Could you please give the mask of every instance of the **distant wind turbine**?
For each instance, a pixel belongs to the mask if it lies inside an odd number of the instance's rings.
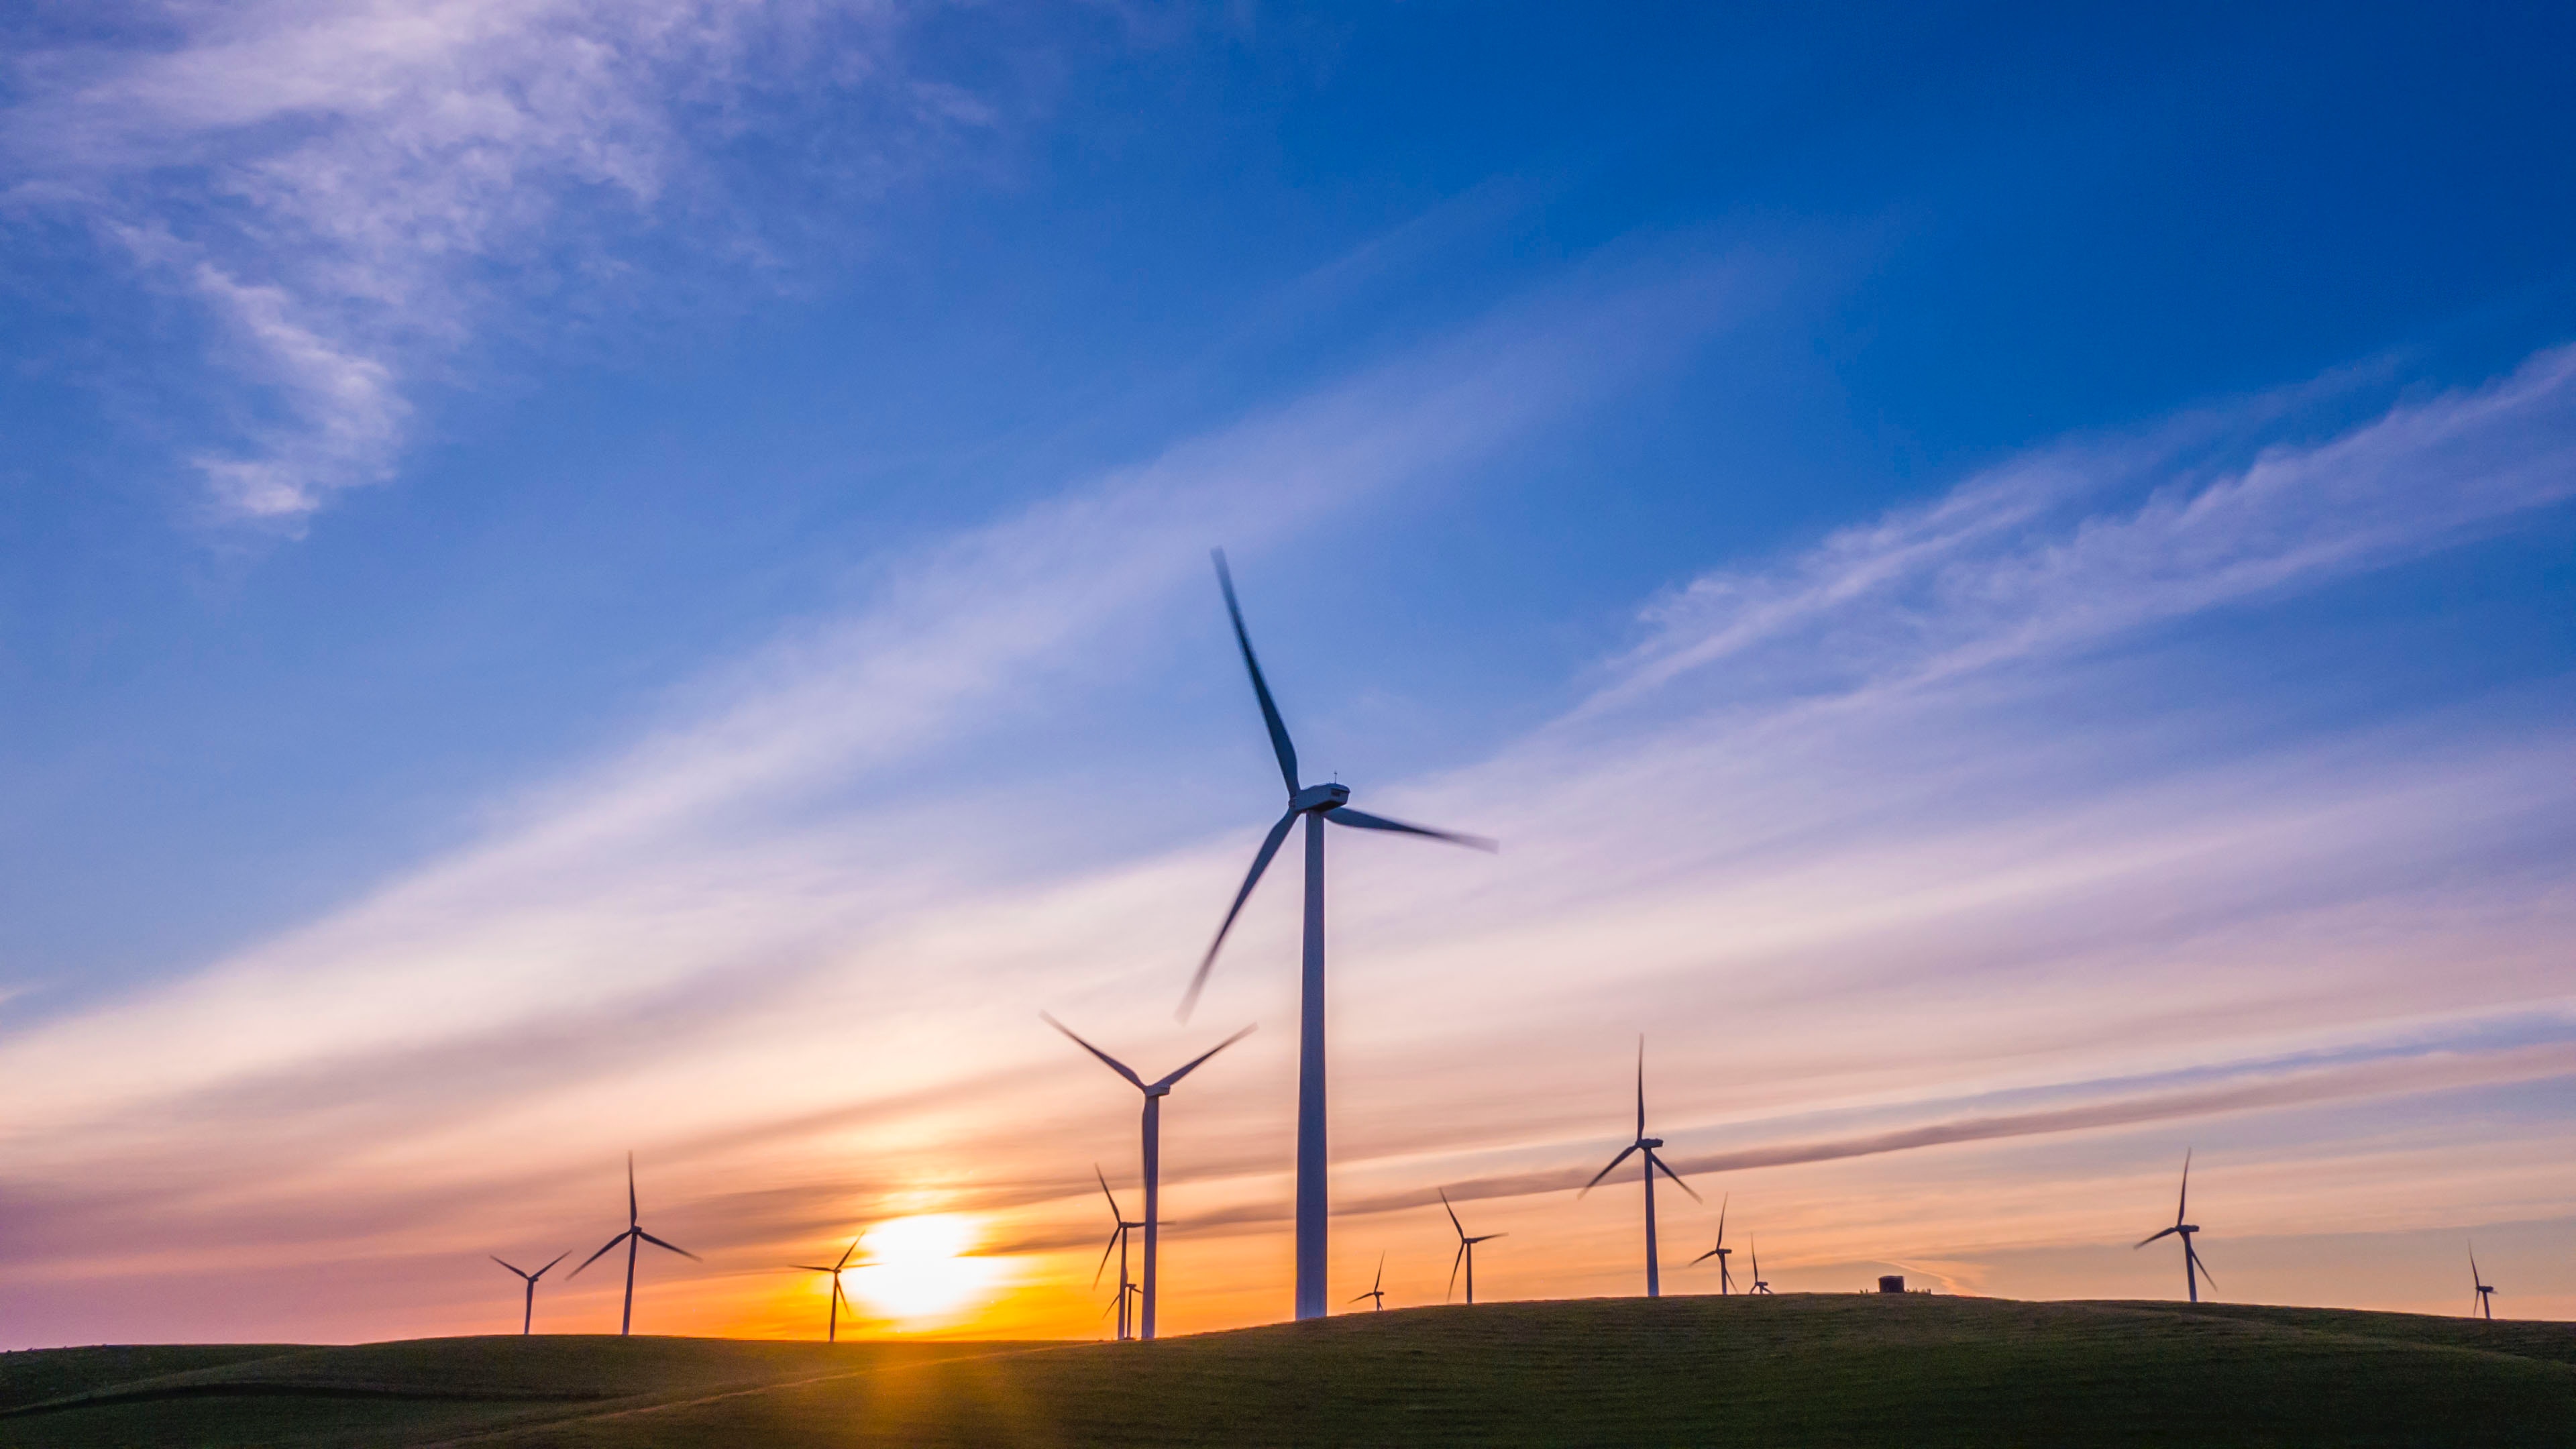
[[[1731,1292],[1731,1273],[1727,1261],[1733,1250],[1726,1247],[1723,1240],[1725,1227],[1727,1200],[1722,1198],[1720,1222],[1718,1226],[1716,1246],[1685,1266],[1694,1266],[1711,1257],[1718,1258],[1721,1270],[1721,1297]]]
[[[568,1250],[532,1273],[492,1255],[492,1260],[525,1280],[526,1297],[523,1318],[523,1336],[532,1333],[533,1296],[537,1280],[569,1254]]]
[[[630,1333],[638,1243],[649,1242],[695,1261],[704,1261],[696,1255],[669,1243],[642,1230],[635,1187],[633,1154],[630,1150],[628,1157],[630,1224],[628,1229],[613,1237],[568,1276],[574,1276],[623,1242],[629,1250],[625,1284],[624,1307],[621,1319],[621,1337]]]
[[[1376,1310],[1382,1311],[1384,1294],[1382,1288],[1384,1257],[1383,1252],[1371,1289],[1353,1297],[1350,1302],[1354,1303],[1365,1300],[1374,1302]]]
[[[1302,1320],[1327,1313],[1328,1234],[1325,1063],[1324,822],[1422,836],[1492,852],[1497,846],[1488,839],[1402,823],[1348,808],[1349,788],[1337,783],[1301,786],[1295,750],[1251,648],[1222,550],[1213,553],[1219,583],[1289,797],[1286,811],[1265,837],[1243,884],[1190,983],[1178,1014],[1186,1020],[1197,1000],[1229,929],[1298,818],[1306,820],[1295,1228],[1295,1316]]]
[[[827,1316],[827,1343],[837,1342],[837,1314],[847,1302],[843,1287],[842,1274],[864,1235],[855,1239],[834,1265],[790,1265],[793,1269],[827,1274],[831,1282],[831,1293]]]
[[[1696,1201],[1704,1201],[1654,1151],[1664,1145],[1663,1140],[1646,1136],[1642,1070],[1643,1038],[1639,1042],[1635,1140],[1612,1159],[1577,1196],[1587,1193],[1632,1154],[1642,1154],[1642,1174],[1645,1190],[1646,1289],[1648,1298],[1658,1297],[1660,1292],[1655,1204],[1655,1173],[1659,1170]]]
[[[1464,1263],[1466,1278],[1466,1302],[1471,1306],[1474,1302],[1473,1246],[1506,1235],[1501,1233],[1476,1236],[1467,1235],[1442,1189],[1439,1196],[1459,1239],[1459,1252],[1453,1259],[1453,1270],[1448,1289],[1444,1291],[1444,1303],[1457,1287],[1460,1264]]]
[[[2215,1285],[2197,1256],[2192,1236],[2200,1230],[2198,1226],[2185,1221],[2187,1209],[2188,1175],[2191,1153],[2187,1150],[2175,1223],[2132,1246],[2138,1249],[2167,1236],[2179,1235],[2185,1251],[2187,1290],[2191,1302],[2198,1303],[2198,1283],[2207,1278]]]
[[[1152,1340],[1156,1335],[1159,1211],[1159,1126],[1161,1099],[1170,1093],[1176,1083],[1196,1068],[1255,1029],[1250,1024],[1205,1053],[1150,1084],[1131,1068],[1099,1049],[1043,1011],[1041,1017],[1141,1091],[1144,1096],[1141,1131],[1144,1198],[1142,1281],[1139,1300],[1142,1339]]]
[[[2469,1250],[2474,1290],[2473,1311],[2480,1312],[2486,1320],[2493,1321],[2491,1298],[2496,1289],[2485,1283],[2476,1263],[2473,1247]]]
[[[1112,1212],[1114,1226],[1100,1264],[1095,1271],[1094,1288],[1096,1288],[1111,1252],[1117,1253],[1121,1269],[1116,1304],[1118,1312],[1117,1339],[1122,1342],[1131,1338],[1130,1291],[1137,1288],[1129,1272],[1128,1247],[1132,1230],[1145,1224],[1124,1219],[1123,1214],[1096,1163],[1095,1175]]]
[[[1767,1282],[1761,1278],[1758,1262],[1758,1246],[1747,1244],[1752,1248],[1751,1255],[1753,1280],[1749,1290],[1750,1294],[1771,1295],[1772,1290]]]

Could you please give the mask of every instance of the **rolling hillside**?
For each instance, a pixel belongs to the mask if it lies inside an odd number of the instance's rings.
[[[474,1445],[498,1449],[905,1444],[1672,1443],[1770,1445],[2519,1445],[2576,1441],[2576,1324],[2502,1323],[2330,1310],[2152,1303],[2033,1303],[1965,1298],[1782,1295],[1538,1302],[1392,1311],[1132,1345],[878,1342],[837,1345],[557,1336],[425,1340],[349,1347],[226,1346],[49,1350],[0,1356],[0,1444],[30,1448],[181,1443],[199,1446]]]

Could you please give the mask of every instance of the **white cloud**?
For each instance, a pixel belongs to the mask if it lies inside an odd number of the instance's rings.
[[[838,150],[837,169],[885,183],[954,137],[991,124],[991,110],[954,87],[901,73],[903,6],[714,0],[260,0],[158,9],[136,43],[21,56],[22,97],[0,124],[15,201],[90,220],[159,284],[195,297],[215,321],[223,366],[255,386],[236,445],[196,456],[222,513],[294,526],[339,490],[384,479],[399,456],[410,411],[405,396],[492,318],[494,300],[612,278],[621,235],[679,218],[719,252],[750,243],[715,176],[712,154],[747,129],[791,123]],[[763,103],[810,91],[783,110]]]

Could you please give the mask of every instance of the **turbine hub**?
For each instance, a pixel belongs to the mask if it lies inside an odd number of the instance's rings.
[[[1637,1145],[1644,1148],[1651,1149],[1662,1148],[1665,1144],[1662,1139],[1648,1138],[1640,1138]]]
[[[1308,786],[1292,795],[1290,807],[1293,812],[1302,813],[1336,808],[1347,803],[1350,797],[1349,787],[1336,782]]]

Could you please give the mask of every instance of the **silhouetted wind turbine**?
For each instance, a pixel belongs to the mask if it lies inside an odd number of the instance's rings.
[[[1748,1246],[1752,1249],[1751,1256],[1753,1280],[1749,1292],[1753,1294],[1771,1295],[1772,1291],[1769,1285],[1760,1275],[1758,1263],[1758,1247],[1749,1242]]]
[[[1095,1175],[1112,1211],[1114,1227],[1100,1264],[1095,1270],[1094,1289],[1098,1283],[1111,1252],[1117,1252],[1121,1268],[1117,1303],[1118,1312],[1117,1339],[1123,1342],[1130,1337],[1131,1324],[1128,1295],[1133,1283],[1129,1271],[1128,1246],[1132,1230],[1145,1224],[1124,1219],[1123,1214],[1096,1163]]]
[[[831,1294],[827,1320],[827,1343],[836,1342],[838,1310],[847,1303],[841,1276],[864,1236],[855,1239],[834,1265],[789,1265],[795,1269],[827,1274],[831,1281]]]
[[[641,1230],[634,1178],[633,1154],[629,1151],[628,1158],[630,1225],[628,1229],[613,1237],[568,1276],[574,1276],[622,1242],[628,1246],[629,1252],[626,1274],[624,1305],[621,1321],[621,1337],[630,1333],[636,1262],[639,1242],[649,1242],[695,1261],[703,1261],[698,1256]]]
[[[2162,1230],[2132,1246],[2138,1249],[2167,1236],[2179,1235],[2185,1250],[2187,1290],[2191,1302],[2198,1303],[2197,1289],[2199,1281],[2210,1276],[2198,1258],[2192,1239],[2200,1228],[2184,1220],[2187,1212],[2188,1174],[2191,1154],[2187,1149],[2175,1224]]]
[[[1143,1276],[1139,1301],[1142,1339],[1152,1340],[1156,1335],[1159,1210],[1159,1124],[1161,1099],[1170,1092],[1175,1084],[1203,1063],[1256,1029],[1250,1025],[1176,1070],[1149,1084],[1130,1068],[1088,1042],[1043,1011],[1042,1018],[1144,1093],[1141,1131],[1144,1198]]]
[[[1382,1288],[1384,1257],[1383,1252],[1371,1289],[1353,1297],[1350,1302],[1369,1300],[1373,1301],[1377,1310],[1382,1311],[1384,1294]]]
[[[1694,1266],[1711,1257],[1717,1258],[1721,1268],[1721,1297],[1731,1292],[1731,1274],[1728,1263],[1728,1258],[1733,1250],[1727,1248],[1723,1241],[1727,1200],[1722,1198],[1720,1222],[1718,1226],[1716,1245],[1708,1252],[1693,1260],[1688,1266]]]
[[[1205,983],[1223,941],[1252,890],[1300,816],[1306,819],[1295,1238],[1295,1317],[1305,1320],[1327,1313],[1327,1183],[1324,985],[1324,822],[1422,836],[1491,851],[1496,843],[1482,838],[1406,824],[1348,808],[1349,789],[1338,783],[1301,786],[1294,747],[1253,653],[1221,549],[1212,553],[1221,588],[1289,797],[1286,812],[1270,830],[1186,992],[1179,1015],[1186,1020]]]
[[[1577,1196],[1585,1194],[1632,1154],[1642,1154],[1642,1173],[1645,1189],[1646,1276],[1647,1294],[1650,1298],[1659,1296],[1658,1248],[1654,1193],[1654,1175],[1659,1169],[1696,1201],[1704,1201],[1654,1151],[1664,1145],[1663,1140],[1646,1136],[1642,1075],[1642,1039],[1641,1035],[1638,1060],[1636,1138],[1606,1165]]]
[[[1460,1244],[1458,1255],[1454,1257],[1452,1275],[1444,1295],[1444,1303],[1456,1289],[1460,1265],[1463,1261],[1466,1274],[1466,1303],[1473,1305],[1473,1248],[1476,1244],[1506,1235],[1501,1233],[1476,1236],[1466,1235],[1442,1188],[1440,1198],[1458,1236]]]
[[[525,1280],[526,1290],[525,1310],[523,1316],[523,1336],[532,1332],[533,1296],[537,1280],[568,1255],[567,1251],[532,1273],[518,1268],[514,1265],[493,1255],[491,1259]]]
[[[2485,1284],[2477,1266],[2472,1245],[2470,1253],[2474,1291],[2473,1310],[2481,1312],[2486,1320],[2493,1321],[2491,1298],[2495,1290],[2491,1285]]]

